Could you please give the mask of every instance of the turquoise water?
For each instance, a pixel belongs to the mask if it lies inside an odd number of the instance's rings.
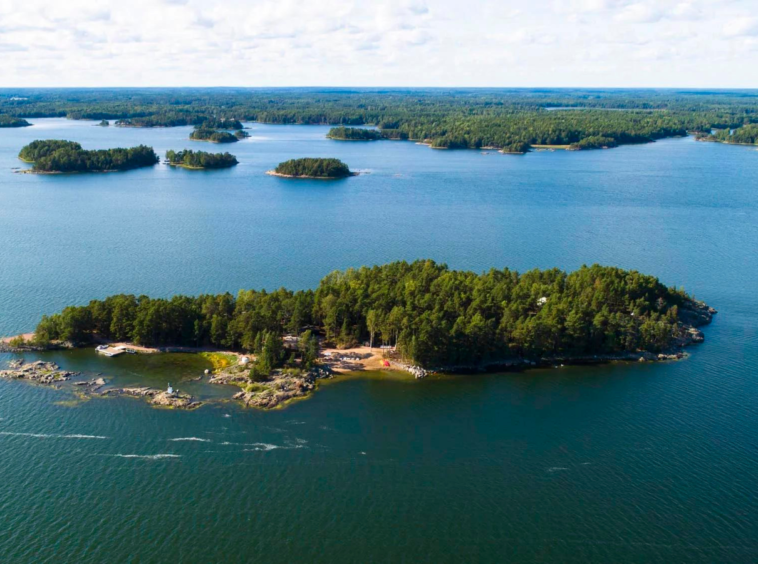
[[[219,149],[186,140],[190,129],[104,129],[83,121],[35,120],[35,127],[0,133],[0,335],[32,330],[40,315],[116,292],[161,294],[233,291],[243,288],[312,287],[330,270],[398,259],[432,258],[460,269],[574,267],[591,261],[639,269],[685,288],[721,311],[700,345],[685,362],[651,365],[620,365],[421,381],[369,379],[331,383],[310,399],[273,413],[243,410],[230,403],[215,403],[192,413],[157,410],[129,398],[72,402],[70,392],[0,381],[0,555],[12,562],[188,561],[355,562],[565,561],[574,562],[754,562],[758,557],[758,439],[758,390],[754,369],[758,356],[758,304],[754,297],[758,235],[758,151],[675,138],[648,145],[582,153],[542,152],[522,156],[441,151],[401,142],[341,143],[322,138],[328,128],[252,125],[250,139],[226,148],[241,160],[235,169],[209,172],[156,168],[109,175],[41,176],[12,174],[19,148],[35,138],[72,138],[88,148],[149,144],[157,149]],[[185,382],[204,366],[193,359],[161,366],[123,357],[109,362],[79,350],[56,357],[61,365],[129,380]],[[287,181],[262,174],[284,159],[303,156],[335,156],[367,174],[335,182]]]

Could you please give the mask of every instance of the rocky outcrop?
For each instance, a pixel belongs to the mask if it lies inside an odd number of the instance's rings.
[[[22,379],[48,385],[64,382],[77,375],[78,373],[61,370],[59,366],[51,362],[38,361],[27,363],[22,359],[13,360],[9,365],[9,369],[0,371],[0,378],[13,379]]]
[[[210,380],[211,383],[240,385],[243,389],[232,397],[246,406],[264,409],[272,409],[280,406],[293,399],[305,397],[315,390],[317,380],[332,377],[333,373],[328,367],[320,366],[303,373],[296,373],[289,371],[276,371],[266,380],[262,382],[253,382],[249,379],[247,371],[238,366],[226,370]]]
[[[428,376],[431,372],[427,370],[420,366],[401,363],[400,362],[392,361],[391,366],[400,370],[406,371],[412,375],[417,379],[422,379]]]
[[[147,399],[151,405],[170,408],[192,410],[201,406],[202,402],[194,400],[192,396],[176,391],[171,393],[148,387],[130,387],[124,388],[107,390],[101,395],[114,395],[127,396]]]

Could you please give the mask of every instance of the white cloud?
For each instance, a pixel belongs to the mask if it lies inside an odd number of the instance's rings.
[[[514,0],[310,0],[160,0],[0,0],[0,53],[22,52],[24,56],[0,56],[0,86],[238,85],[243,86],[309,85],[510,86],[756,86],[754,74],[744,70],[758,66],[758,17],[753,15],[755,0],[546,0],[530,3]]]

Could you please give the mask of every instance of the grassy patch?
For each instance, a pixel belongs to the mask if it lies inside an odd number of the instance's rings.
[[[210,352],[203,352],[199,355],[212,363],[213,372],[217,373],[235,364],[236,362],[236,356],[228,353]]]

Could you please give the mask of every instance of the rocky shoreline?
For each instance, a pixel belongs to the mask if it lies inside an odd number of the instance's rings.
[[[57,364],[50,362],[38,361],[27,363],[22,359],[11,361],[8,370],[0,370],[0,378],[9,379],[21,379],[36,382],[40,384],[50,385],[65,382],[80,374],[78,373],[61,370]]]
[[[127,388],[109,389],[104,391],[99,395],[106,396],[125,396],[146,399],[152,406],[189,410],[197,409],[203,405],[203,402],[194,400],[193,396],[176,391],[163,391],[148,387],[125,387]]]
[[[226,369],[212,378],[208,383],[219,384],[228,384],[240,386],[242,390],[233,395],[233,399],[241,402],[244,406],[265,409],[271,409],[279,407],[295,399],[303,398],[311,394],[316,388],[318,380],[331,378],[333,375],[332,371],[324,367],[318,367],[304,373],[296,373],[278,369],[269,379],[259,382],[251,382],[247,375],[247,371],[241,366],[237,365]]]

